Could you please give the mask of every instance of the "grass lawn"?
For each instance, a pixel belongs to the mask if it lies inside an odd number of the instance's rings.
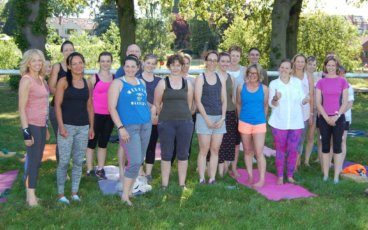
[[[173,169],[169,189],[165,191],[160,190],[159,162],[156,162],[153,174],[154,178],[152,192],[133,199],[134,207],[129,208],[122,204],[118,196],[103,196],[99,190],[96,180],[85,177],[85,168],[80,187],[80,194],[83,201],[79,204],[73,203],[69,206],[61,205],[56,202],[56,163],[51,161],[43,163],[40,172],[37,194],[41,198],[40,207],[36,208],[28,208],[25,203],[25,191],[22,179],[23,166],[18,158],[0,159],[0,173],[10,170],[19,169],[20,173],[8,197],[8,202],[0,205],[0,229],[91,229],[214,229],[368,229],[368,198],[363,193],[368,184],[358,184],[350,181],[342,180],[337,186],[331,182],[323,183],[319,165],[314,162],[310,168],[302,167],[295,177],[300,184],[312,192],[318,194],[318,197],[275,202],[268,200],[253,190],[237,184],[231,177],[220,178],[215,186],[198,185],[198,176],[196,172],[196,158],[198,150],[197,140],[193,145],[193,154],[190,159],[188,173],[187,185],[188,189],[183,192],[177,184],[177,163]],[[17,109],[17,94],[1,86],[0,91],[0,149],[5,147],[23,153],[25,149],[19,128],[20,124]],[[368,164],[368,137],[349,137],[347,159],[353,161]],[[356,94],[356,99],[353,110],[353,129],[359,129],[368,131],[368,124],[366,117],[368,113],[368,94]],[[116,151],[117,144],[109,144],[107,165],[117,165]],[[275,172],[274,158],[267,158],[267,171]],[[272,147],[272,139],[268,134],[267,145]],[[70,186],[70,180],[65,189],[69,197]],[[227,189],[227,185],[235,185],[236,189]],[[317,157],[313,154],[312,161]],[[245,165],[240,162],[241,168]]]

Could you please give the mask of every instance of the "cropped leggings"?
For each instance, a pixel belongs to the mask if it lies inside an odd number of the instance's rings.
[[[151,122],[143,124],[138,124],[126,125],[125,127],[130,137],[129,143],[124,143],[120,138],[120,144],[124,150],[125,154],[126,154],[128,163],[125,169],[124,176],[128,178],[135,179],[138,175],[140,167],[144,161],[151,133],[151,129],[152,127]]]
[[[337,154],[341,153],[342,151],[342,137],[344,132],[345,126],[345,116],[341,115],[339,119],[336,121],[335,126],[330,126],[323,117],[324,116],[319,116],[319,128],[322,140],[322,152],[324,153],[328,153],[330,152],[331,142],[331,137],[332,135],[333,145],[333,152]]]
[[[25,175],[26,187],[31,189],[35,189],[37,185],[37,180],[42,158],[46,140],[46,127],[38,127],[40,126],[29,125],[29,128],[32,134],[32,136],[34,140],[34,144],[31,146],[27,146],[27,154],[25,164]]]
[[[303,131],[302,129],[290,130],[283,130],[272,127],[272,133],[276,150],[276,159],[277,177],[283,177],[284,173],[284,165],[286,152],[288,154],[287,159],[287,177],[293,177],[293,175],[298,154],[298,146]]]

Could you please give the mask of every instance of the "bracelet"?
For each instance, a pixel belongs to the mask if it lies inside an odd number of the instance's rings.
[[[124,126],[123,124],[117,128],[119,130],[125,127]]]
[[[31,140],[32,138],[32,137],[29,127],[22,129],[24,140]]]

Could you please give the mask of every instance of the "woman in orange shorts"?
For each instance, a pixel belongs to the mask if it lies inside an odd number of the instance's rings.
[[[257,65],[252,65],[247,68],[245,83],[237,87],[237,108],[239,120],[238,129],[241,135],[241,139],[243,144],[245,156],[244,157],[248,175],[248,183],[255,187],[261,187],[265,184],[266,161],[263,153],[266,131],[266,120],[268,109],[268,98],[269,94],[268,87],[262,84],[261,81],[260,72]],[[259,173],[259,181],[253,185],[253,174],[252,161],[254,153],[256,155]],[[254,145],[254,151],[252,150]]]

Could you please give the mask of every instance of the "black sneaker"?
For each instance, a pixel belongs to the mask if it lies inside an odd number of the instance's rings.
[[[98,170],[97,168],[95,175],[96,173],[96,176],[100,179],[107,179],[107,177],[106,177],[104,169]]]
[[[96,173],[95,170],[91,169],[93,170],[87,171],[87,176],[92,177],[96,177]]]

